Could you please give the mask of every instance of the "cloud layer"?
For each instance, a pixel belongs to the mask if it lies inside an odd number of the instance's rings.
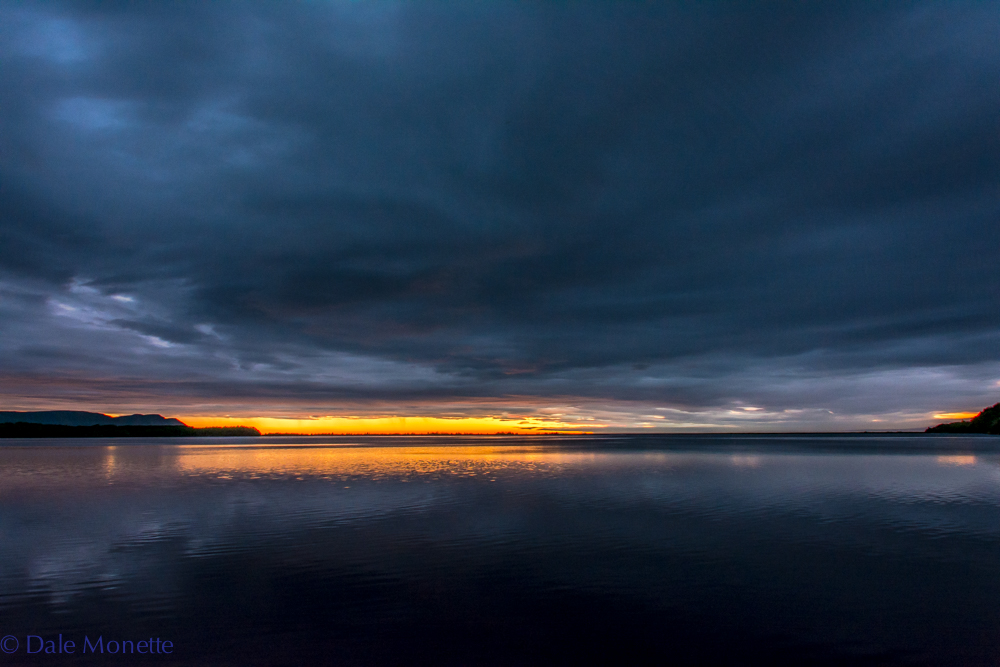
[[[688,416],[663,423],[720,423],[752,406],[774,427],[909,425],[929,411],[980,408],[1000,395],[1000,87],[1000,10],[983,3],[911,3],[905,6],[770,7],[698,6],[352,3],[297,4],[4,4],[0,10],[0,334],[4,408],[165,406],[200,414],[391,414],[520,415],[564,405],[584,416],[622,414],[607,424],[638,425],[651,411]]]

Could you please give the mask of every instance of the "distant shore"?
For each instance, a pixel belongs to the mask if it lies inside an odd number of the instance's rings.
[[[926,429],[926,433],[951,434],[985,434],[1000,435],[1000,402],[983,410],[970,420],[940,424]]]
[[[123,438],[138,437],[148,438],[153,437],[255,437],[261,435],[260,431],[254,427],[239,426],[195,428],[187,426],[163,425],[105,425],[76,426],[53,424],[44,424],[23,422],[0,423],[0,438],[96,438],[119,437]]]

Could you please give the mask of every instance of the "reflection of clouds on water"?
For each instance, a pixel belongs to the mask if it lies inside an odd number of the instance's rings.
[[[186,585],[181,574],[195,562],[247,554],[288,562],[311,561],[325,567],[407,568],[406,550],[431,545],[439,552],[504,559],[528,552],[551,554],[535,574],[555,581],[581,575],[558,554],[641,554],[719,554],[718,545],[751,528],[756,540],[795,544],[856,545],[874,553],[904,553],[929,536],[999,537],[1000,471],[967,455],[648,451],[568,451],[553,447],[119,447],[114,448],[0,449],[0,607],[15,605],[26,596],[42,596],[53,608],[70,608],[80,595],[104,592],[122,596],[150,613],[167,613]],[[348,552],[339,540],[344,528],[362,540]],[[612,577],[606,567],[585,576]]]
[[[68,603],[81,581],[101,579],[112,587],[119,578],[116,573],[99,571],[104,568],[97,567],[104,559],[105,553],[94,543],[71,543],[62,544],[51,552],[40,555],[28,564],[27,573],[27,587],[29,591],[39,591],[47,594],[49,603],[55,606],[62,606]]]

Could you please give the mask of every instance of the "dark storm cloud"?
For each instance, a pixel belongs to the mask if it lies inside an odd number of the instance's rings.
[[[1,9],[0,258],[4,363],[22,387],[59,378],[203,395],[285,399],[294,403],[508,397],[658,402],[690,409],[760,402],[775,410],[845,406],[859,414],[901,409],[914,400],[926,409],[995,395],[1000,348],[1000,41],[1000,10],[983,3],[809,6],[668,5],[334,4],[8,4]],[[875,376],[894,386],[881,398],[864,389]],[[851,397],[860,394],[876,403],[862,411]]]

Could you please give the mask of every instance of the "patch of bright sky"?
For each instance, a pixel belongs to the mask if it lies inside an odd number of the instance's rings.
[[[132,124],[131,117],[134,104],[127,101],[88,97],[74,97],[61,100],[56,106],[53,113],[56,119],[85,130],[94,131],[123,129]]]
[[[87,280],[74,277],[64,294],[47,298],[50,313],[60,319],[72,321],[78,326],[100,331],[118,332],[133,336],[154,348],[163,349],[175,348],[175,344],[154,335],[142,334],[116,325],[115,321],[124,318],[135,318],[145,315],[139,301],[135,297],[118,294],[106,295],[99,290],[89,285]]]
[[[5,24],[14,28],[10,32],[15,36],[11,45],[15,52],[23,56],[44,59],[59,65],[68,65],[88,59],[90,52],[85,34],[79,23],[67,19],[45,16],[34,12],[13,10],[0,11],[0,24]],[[8,31],[0,29],[2,34]]]
[[[125,316],[134,316],[137,304],[134,298],[123,295],[114,295],[106,296],[97,289],[91,286],[83,279],[75,278],[69,284],[64,294],[48,297],[47,302],[53,315],[71,319],[81,324],[103,329],[118,329],[110,323],[115,319]]]

